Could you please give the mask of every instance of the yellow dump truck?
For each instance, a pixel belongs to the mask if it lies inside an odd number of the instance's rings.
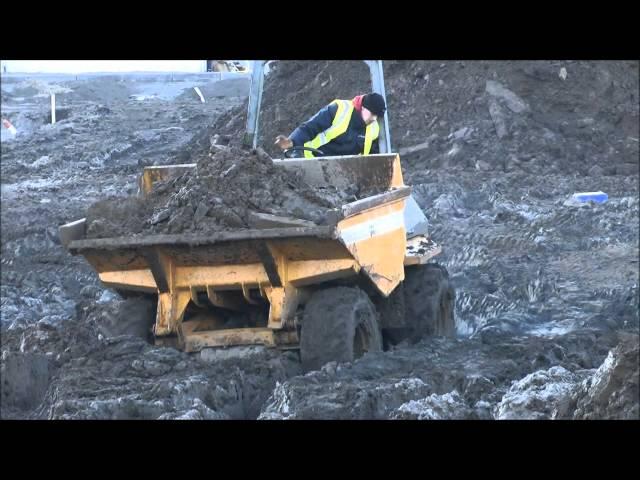
[[[85,219],[59,227],[61,240],[72,254],[82,255],[94,268],[105,286],[123,292],[141,292],[157,296],[157,310],[153,332],[155,342],[194,352],[203,348],[256,345],[285,349],[299,349],[303,364],[307,369],[317,368],[328,361],[350,361],[368,351],[379,351],[388,343],[428,334],[445,335],[454,333],[453,310],[454,292],[444,268],[428,261],[440,252],[440,247],[423,234],[407,239],[405,212],[411,189],[404,185],[399,156],[395,154],[273,160],[277,167],[302,171],[304,180],[312,186],[336,186],[358,185],[361,189],[382,192],[341,206],[327,226],[299,226],[296,221],[265,215],[259,228],[203,234],[181,234],[92,239],[85,238]],[[146,195],[155,183],[197,168],[194,164],[145,168],[140,180],[141,194]]]

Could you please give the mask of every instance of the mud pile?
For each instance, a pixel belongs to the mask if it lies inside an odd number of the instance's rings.
[[[209,156],[200,157],[195,172],[185,173],[177,178],[156,184],[147,197],[115,197],[98,202],[89,208],[87,216],[87,234],[89,238],[100,238],[136,234],[184,233],[209,232],[244,229],[254,226],[253,214],[262,213],[304,220],[320,226],[326,223],[330,212],[350,200],[358,199],[359,192],[354,189],[345,191],[330,187],[312,187],[303,181],[300,173],[275,167],[269,156],[260,150],[253,153],[240,148],[213,145]]]
[[[416,170],[426,169],[512,171],[540,174],[551,172],[584,175],[632,175],[638,173],[638,63],[603,61],[447,61],[384,61],[384,73],[393,151],[401,153],[405,169]],[[272,142],[278,134],[288,135],[301,123],[335,98],[349,98],[370,90],[369,70],[363,61],[278,61],[271,64],[271,70],[265,80],[259,129],[259,144],[272,156],[281,155]],[[240,106],[219,117],[208,134],[238,135],[245,129],[246,106]]]
[[[538,174],[551,172],[584,175],[638,174],[637,139],[638,109],[638,62],[534,61],[504,62],[462,62],[385,62],[393,145],[417,168],[474,169],[496,171],[521,171]]]

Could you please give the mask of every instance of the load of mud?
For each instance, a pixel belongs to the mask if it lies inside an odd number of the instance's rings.
[[[313,187],[303,182],[301,173],[276,167],[268,155],[259,149],[253,153],[239,148],[213,145],[212,149],[215,153],[200,159],[194,172],[185,173],[176,178],[157,183],[146,197],[113,197],[98,202],[89,208],[87,216],[87,238],[101,238],[140,234],[208,233],[225,230],[238,230],[254,227],[255,214],[262,213],[312,222],[308,225],[325,225],[329,219],[329,213],[344,203],[371,194],[353,189],[341,190],[331,187]],[[296,226],[305,225],[298,222]]]

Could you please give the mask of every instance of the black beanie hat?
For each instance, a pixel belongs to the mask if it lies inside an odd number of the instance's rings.
[[[369,110],[374,114],[378,116],[384,116],[386,109],[384,98],[380,94],[376,93],[370,93],[365,95],[362,102],[362,105]]]

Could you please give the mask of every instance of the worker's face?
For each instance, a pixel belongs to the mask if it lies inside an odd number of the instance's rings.
[[[368,125],[376,121],[377,119],[377,115],[373,114],[371,111],[364,107],[362,107],[361,112],[362,118],[366,125]]]

